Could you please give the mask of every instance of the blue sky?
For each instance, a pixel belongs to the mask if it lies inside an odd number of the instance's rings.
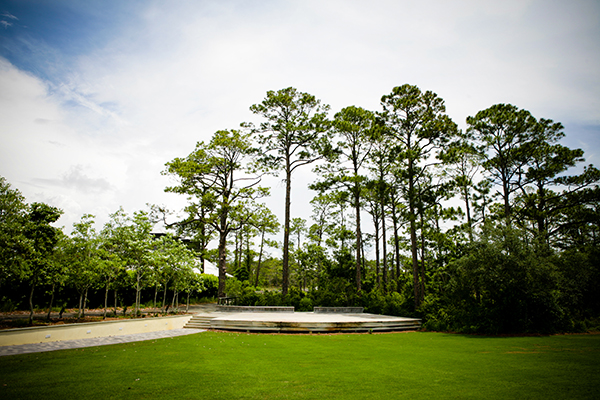
[[[497,103],[510,103],[530,111],[538,118],[549,118],[565,124],[566,145],[585,149],[587,163],[600,164],[600,4],[596,1],[401,1],[397,0],[209,1],[0,1],[0,11],[0,173],[30,201],[44,201],[66,210],[60,223],[68,228],[85,213],[95,214],[100,225],[121,205],[129,212],[144,208],[147,202],[179,208],[185,201],[162,191],[171,181],[160,174],[166,161],[189,154],[198,140],[208,141],[216,130],[235,128],[243,121],[256,121],[248,107],[263,100],[266,91],[292,86],[314,95],[331,106],[331,115],[349,104],[379,111],[379,99],[395,86],[410,83],[435,92],[446,101],[448,114],[463,128],[466,117]],[[310,173],[299,174],[293,188],[293,215],[310,217]],[[275,178],[269,205],[277,215],[282,216],[282,184]]]

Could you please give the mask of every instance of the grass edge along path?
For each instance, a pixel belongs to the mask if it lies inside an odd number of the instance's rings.
[[[251,334],[226,332],[206,332],[181,337],[90,348],[0,357],[0,399],[72,398],[93,399],[143,398],[148,399],[303,399],[357,398],[428,399],[437,398],[510,399],[517,398],[540,399],[596,399],[600,391],[600,335],[567,335],[532,337],[487,337],[437,333],[413,332],[384,334],[286,335]]]

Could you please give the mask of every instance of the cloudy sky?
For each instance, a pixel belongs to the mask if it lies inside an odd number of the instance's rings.
[[[66,211],[59,223],[68,229],[85,213],[95,214],[100,225],[122,205],[130,214],[150,203],[179,208],[185,200],[162,190],[172,182],[160,174],[167,161],[190,154],[198,140],[208,141],[216,130],[235,128],[243,121],[257,121],[248,108],[262,101],[267,91],[292,86],[331,105],[332,114],[349,104],[379,111],[379,99],[394,87],[407,83],[435,92],[446,101],[448,114],[464,129],[466,117],[497,103],[508,103],[565,124],[566,146],[585,149],[587,162],[600,166],[600,4],[597,0],[491,1],[313,0],[83,1],[0,0],[0,174],[25,195],[28,202],[44,201]],[[293,185],[292,215],[309,218],[310,174],[302,172]],[[268,204],[277,215],[283,216],[283,190],[277,178]]]

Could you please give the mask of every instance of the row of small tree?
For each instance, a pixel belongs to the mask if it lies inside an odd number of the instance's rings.
[[[104,318],[108,312],[109,292],[113,291],[115,315],[119,290],[133,289],[135,293],[134,314],[140,314],[141,294],[143,289],[154,288],[153,306],[156,310],[159,291],[162,296],[161,307],[165,312],[168,306],[167,289],[173,292],[171,305],[175,304],[179,293],[186,293],[188,297],[194,292],[199,293],[203,290],[203,279],[192,270],[197,264],[194,252],[170,234],[158,236],[151,232],[154,225],[147,212],[137,212],[130,216],[121,209],[111,215],[109,221],[99,233],[94,229],[94,215],[84,215],[79,222],[75,223],[71,234],[67,235],[59,228],[52,225],[62,214],[61,210],[43,203],[27,204],[18,190],[11,188],[6,179],[0,176],[0,257],[0,288],[12,284],[26,284],[29,288],[28,303],[31,323],[34,310],[34,292],[41,287],[49,291],[50,297],[48,304],[48,320],[55,301],[55,295],[63,287],[67,286],[77,291],[78,300],[78,318],[84,316],[89,290],[104,291]],[[4,297],[3,301],[11,300]]]

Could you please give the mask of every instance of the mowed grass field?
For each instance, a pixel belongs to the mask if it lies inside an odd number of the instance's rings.
[[[276,335],[214,332],[206,332],[181,337],[100,347],[0,357],[0,399],[333,399],[600,399],[600,335],[568,335],[533,337],[488,337],[416,332],[378,334]]]

